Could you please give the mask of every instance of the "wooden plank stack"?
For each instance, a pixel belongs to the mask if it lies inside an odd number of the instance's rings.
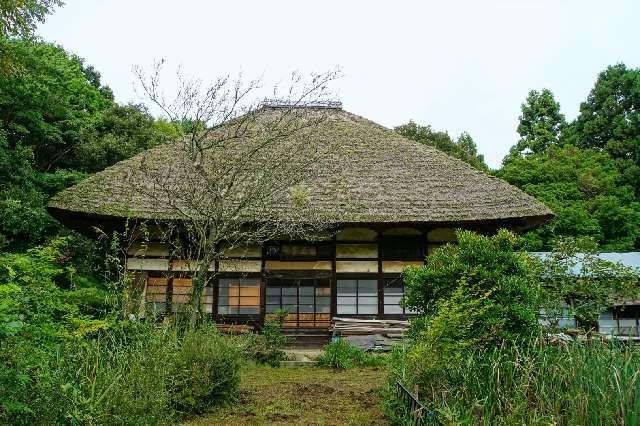
[[[368,350],[374,348],[385,349],[389,349],[392,345],[400,342],[409,326],[409,321],[393,320],[367,320],[363,319],[334,317],[332,321],[332,326],[331,330],[334,337],[340,337],[345,338],[354,344]]]

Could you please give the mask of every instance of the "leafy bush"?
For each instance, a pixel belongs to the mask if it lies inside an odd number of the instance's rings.
[[[288,342],[288,338],[282,334],[282,325],[287,314],[285,311],[277,311],[273,317],[267,318],[262,329],[260,334],[254,334],[252,333],[239,336],[235,339],[237,345],[240,349],[245,359],[261,364],[265,364],[274,367],[280,366],[280,362],[286,359],[286,354],[281,350]]]
[[[538,262],[528,254],[517,250],[519,238],[504,228],[491,238],[468,231],[456,231],[458,244],[444,246],[428,257],[426,266],[409,268],[404,275],[406,290],[406,306],[424,314],[426,321],[421,323],[425,329],[443,326],[446,330],[436,336],[451,341],[462,341],[477,344],[493,344],[533,335],[537,333],[539,275]],[[422,331],[414,329],[414,334]]]
[[[34,387],[29,392],[31,414],[15,419],[21,423],[35,422],[39,423],[56,424],[65,422],[79,424],[150,424],[163,422],[175,417],[170,395],[170,374],[176,343],[170,333],[145,327],[136,327],[126,339],[119,339],[111,333],[91,341],[78,340],[67,342],[51,353],[47,363],[35,373]]]
[[[26,338],[39,340],[40,344],[57,342],[62,338],[85,333],[106,326],[100,317],[109,310],[107,292],[95,287],[82,289],[76,287],[77,278],[76,271],[68,262],[68,250],[71,240],[67,238],[56,238],[48,246],[31,249],[26,254],[8,253],[0,255],[0,337],[10,335],[18,334]]]
[[[339,369],[344,369],[360,367],[378,367],[384,365],[385,361],[382,355],[366,353],[361,349],[344,339],[338,339],[325,346],[323,354],[316,361],[318,366],[325,367],[329,367]]]
[[[491,238],[464,231],[457,232],[459,244],[446,246],[437,250],[424,267],[410,269],[404,274],[407,291],[406,305],[423,313],[412,320],[410,331],[411,345],[395,352],[390,361],[385,406],[390,418],[401,423],[407,413],[395,394],[395,381],[399,380],[414,391],[426,406],[436,410],[440,422],[446,424],[599,424],[611,423],[636,424],[640,415],[639,350],[614,343],[590,342],[553,346],[541,339],[539,320],[543,309],[546,318],[554,312],[567,312],[566,303],[570,298],[573,303],[570,312],[583,320],[593,320],[613,297],[628,298],[637,293],[637,278],[626,270],[599,260],[593,252],[582,255],[582,274],[575,274],[575,246],[567,240],[561,240],[555,252],[542,262],[519,250],[519,240],[512,234],[503,230]]]
[[[425,266],[405,271],[406,306],[424,314],[412,321],[410,334],[413,339],[413,345],[410,356],[414,363],[415,373],[419,376],[430,376],[435,371],[451,368],[455,369],[467,351],[535,337],[538,331],[539,301],[539,263],[529,255],[515,250],[519,240],[515,235],[503,229],[490,238],[467,231],[457,231],[458,245],[445,245],[428,258]]]
[[[266,320],[261,332],[261,336],[264,343],[264,350],[256,354],[256,361],[273,366],[279,366],[281,361],[285,359],[286,356],[282,349],[287,343],[287,339],[282,332],[282,328],[287,312],[280,310],[276,312],[274,317]]]
[[[230,399],[237,390],[240,380],[240,374],[241,358],[239,352],[225,341],[217,332],[214,327],[206,327],[201,329],[188,332],[183,338],[177,351],[172,367],[172,378],[171,393],[173,402],[178,410],[187,414],[200,413],[211,406]]]

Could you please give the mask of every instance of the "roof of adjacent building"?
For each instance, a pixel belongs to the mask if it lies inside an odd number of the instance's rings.
[[[309,202],[316,208],[330,213],[334,223],[446,223],[500,221],[523,218],[528,226],[534,226],[551,218],[554,214],[546,206],[531,196],[502,180],[485,173],[432,147],[406,139],[389,129],[336,107],[327,118],[310,132],[304,132],[304,138],[313,138],[321,142],[330,140],[331,146],[318,161],[306,182]],[[143,161],[145,166],[160,169],[167,167],[181,155],[175,143],[165,143],[112,166],[63,191],[51,199],[48,208],[57,215],[66,214],[138,218],[181,219],[180,213],[168,203],[157,203],[163,194],[150,194],[154,190],[154,182],[145,182],[149,175],[140,171]],[[130,190],[132,178],[146,188],[144,192]],[[344,209],[345,204],[358,208]],[[291,138],[302,137],[295,134]]]

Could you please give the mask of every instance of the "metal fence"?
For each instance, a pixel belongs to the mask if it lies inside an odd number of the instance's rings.
[[[396,381],[396,392],[397,396],[402,402],[406,410],[408,411],[409,419],[412,425],[419,426],[436,423],[436,419],[435,412],[426,408],[410,390],[408,390],[404,384],[397,380]]]

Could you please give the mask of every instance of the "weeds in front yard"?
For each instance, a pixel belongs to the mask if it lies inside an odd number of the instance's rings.
[[[573,343],[561,346],[541,344],[469,352],[455,367],[431,370],[429,375],[420,374],[419,360],[412,359],[410,354],[394,356],[384,405],[388,415],[397,417],[400,409],[391,387],[397,378],[418,392],[419,399],[427,406],[436,409],[440,421],[473,424],[481,419],[486,424],[621,424],[628,425],[640,423],[640,348],[619,343],[594,341]]]
[[[206,416],[194,420],[189,425],[232,425],[255,424],[325,425],[388,425],[381,410],[379,389],[384,379],[384,370],[372,368],[355,368],[344,370],[311,367],[294,369],[286,368],[274,368],[258,365],[248,365],[243,369],[241,385],[237,402],[227,404],[210,411]]]
[[[273,317],[266,319],[260,334],[252,333],[236,336],[229,336],[229,338],[240,351],[243,357],[248,361],[273,367],[279,367],[281,362],[286,359],[286,354],[282,349],[287,344],[288,340],[282,331],[282,325],[287,314],[284,310],[275,313]]]
[[[329,367],[337,369],[344,369],[360,367],[379,367],[385,365],[385,359],[383,355],[379,354],[373,354],[365,352],[361,349],[353,345],[344,339],[339,339],[325,346],[323,354],[317,359],[317,365],[323,367]]]
[[[225,401],[235,394],[240,381],[240,368],[242,361],[238,351],[212,326],[205,325],[200,328],[181,332],[173,327],[163,328],[148,324],[132,324],[118,331],[110,331],[91,339],[68,339],[51,348],[39,348],[27,340],[9,339],[2,341],[0,383],[0,423],[17,424],[158,424],[173,423],[180,418],[203,412],[207,408]]]

